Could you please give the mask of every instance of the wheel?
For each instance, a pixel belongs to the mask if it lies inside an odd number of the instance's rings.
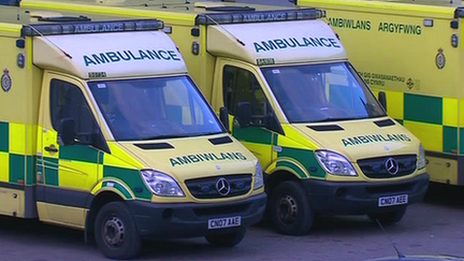
[[[95,223],[95,239],[99,248],[106,257],[114,259],[130,259],[136,257],[140,252],[142,244],[142,239],[137,230],[132,215],[124,202],[112,202],[103,206],[98,212]]]
[[[398,222],[402,219],[405,214],[406,210],[405,206],[404,208],[401,208],[394,211],[382,213],[376,213],[368,214],[368,217],[375,223],[377,219],[381,224],[382,225],[390,225],[394,224]]]
[[[247,230],[243,229],[239,231],[231,233],[221,234],[217,234],[205,236],[205,239],[211,244],[215,246],[222,247],[233,247],[240,243],[244,237]]]
[[[309,202],[309,198],[300,183],[293,181],[287,181],[278,185],[271,194],[269,205],[270,205],[270,211],[271,219],[273,222],[274,228],[280,233],[288,235],[302,235],[308,233],[314,221],[314,213]]]

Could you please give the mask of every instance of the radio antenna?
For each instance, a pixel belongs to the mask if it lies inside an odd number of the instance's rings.
[[[207,19],[209,19],[214,22],[217,26],[221,27],[221,29],[222,29],[235,39],[237,42],[243,46],[245,46],[245,43],[239,39],[237,37],[227,30],[220,24],[211,17],[209,15],[205,14],[204,14]]]
[[[31,29],[48,42],[52,44],[52,45],[58,49],[67,57],[71,59],[72,59],[72,56],[65,51],[60,47],[58,45],[51,41],[38,30],[33,26],[32,25],[28,25]]]

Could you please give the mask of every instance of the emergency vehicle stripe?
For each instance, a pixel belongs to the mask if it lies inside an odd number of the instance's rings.
[[[10,122],[9,125],[9,144],[10,144],[9,148],[9,152],[12,153],[22,154],[26,154],[26,138],[26,126],[27,125]]]
[[[464,128],[459,128],[459,150],[458,154],[464,154]]]
[[[427,123],[438,124],[443,124],[443,112],[442,114],[443,105],[442,98],[420,95],[416,95],[405,93],[404,96],[404,120],[414,121]]]
[[[0,181],[21,185],[31,185],[35,180],[35,167],[34,163],[35,155],[26,155],[34,149],[32,148],[27,148],[26,141],[26,125],[14,123],[0,122]],[[26,176],[28,180],[24,180]]]
[[[248,142],[263,144],[268,144],[270,145],[273,139],[272,134],[270,131],[259,128],[256,128],[253,127],[249,128],[234,128],[233,133],[235,137],[241,141]]]
[[[129,189],[122,185],[118,182],[112,181],[105,181],[104,183],[103,181],[102,187],[112,187],[119,191],[125,198],[126,199],[132,199],[133,197],[134,196],[130,193]]]
[[[128,187],[137,189],[138,187],[142,190],[139,192],[134,192],[138,198],[150,200],[152,195],[151,196],[151,192],[145,189],[145,185],[141,179],[139,171],[136,169],[128,169],[109,166],[104,166],[103,172],[105,177],[113,177],[122,180],[124,180]]]
[[[389,115],[396,119],[420,139],[426,150],[457,154],[464,154],[464,99],[460,99],[445,97],[444,98],[393,91],[386,91],[387,95],[387,107]],[[400,107],[404,104],[403,108]]]
[[[48,157],[43,159],[44,163],[45,171],[44,175],[43,180],[46,185],[58,186],[58,159],[52,158],[48,158]]]
[[[457,153],[458,151],[458,130],[456,127],[444,126],[443,127],[443,152]]]
[[[326,174],[325,171],[320,168],[317,160],[312,150],[302,149],[295,148],[283,147],[281,152],[277,153],[279,158],[290,158],[298,161],[298,163],[302,165],[306,170],[302,177],[306,177],[310,176],[323,178]],[[277,163],[277,167],[283,166],[283,162],[279,161]],[[297,171],[294,167],[293,170]],[[308,176],[308,172],[310,172],[309,174]]]
[[[304,170],[297,165],[296,166],[293,162],[287,161],[278,161],[276,165],[277,168],[287,168],[295,172],[302,178],[307,178],[308,176]]]
[[[9,182],[22,185],[25,184],[31,185],[31,184],[35,183],[35,178],[32,177],[35,172],[35,165],[33,164],[35,157],[31,156],[20,155],[14,154],[9,154],[9,165],[10,163],[8,174],[9,172]],[[25,175],[28,178],[25,181]]]
[[[9,170],[9,182],[12,183],[21,184],[19,183],[24,183],[24,179],[25,169],[24,163],[25,163],[24,155],[21,155],[9,154],[10,167]]]
[[[26,164],[27,168],[26,179],[26,184],[29,185],[35,185],[37,176],[36,174],[37,172],[37,165],[35,164],[37,161],[37,156],[33,155],[31,156],[26,156]]]
[[[0,152],[9,152],[9,124],[4,122],[0,122]]]
[[[74,145],[72,146],[64,146],[60,147],[59,154],[59,158],[61,159],[65,159],[74,160],[93,163],[102,163],[103,161],[103,153],[101,153],[97,150],[83,145]]]
[[[458,99],[452,98],[445,98],[447,97],[443,98],[443,125],[457,127],[458,125],[458,111],[459,107],[458,103]]]
[[[9,154],[6,152],[4,152],[0,151],[0,182],[9,182]]]

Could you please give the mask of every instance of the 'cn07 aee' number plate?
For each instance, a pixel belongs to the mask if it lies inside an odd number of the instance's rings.
[[[234,217],[221,218],[213,219],[209,219],[208,222],[208,229],[218,229],[232,227],[236,227],[241,225],[241,216],[236,216]]]
[[[383,197],[379,197],[378,201],[378,205],[379,207],[383,207],[390,206],[407,204],[408,202],[408,194],[400,194],[402,195],[389,196]]]

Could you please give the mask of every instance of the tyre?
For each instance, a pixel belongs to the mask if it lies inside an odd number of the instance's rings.
[[[236,232],[223,234],[217,234],[205,236],[205,239],[211,244],[215,246],[222,247],[233,247],[240,243],[244,237],[246,233],[246,232],[245,228],[241,230]]]
[[[378,220],[381,224],[382,225],[390,225],[394,224],[398,222],[402,219],[406,212],[406,207],[398,209],[390,212],[380,213],[376,213],[368,214],[368,217],[374,222],[378,222],[375,220]]]
[[[293,181],[285,181],[277,186],[271,193],[269,204],[271,219],[275,228],[279,233],[289,235],[294,235],[294,236],[307,234],[312,226],[314,219],[314,213],[310,204],[309,198],[307,194],[300,183]]]
[[[95,240],[100,250],[106,257],[114,259],[130,259],[136,257],[140,252],[142,244],[142,239],[138,233],[134,220],[129,210],[124,202],[112,202],[103,206],[98,213],[95,222]]]

